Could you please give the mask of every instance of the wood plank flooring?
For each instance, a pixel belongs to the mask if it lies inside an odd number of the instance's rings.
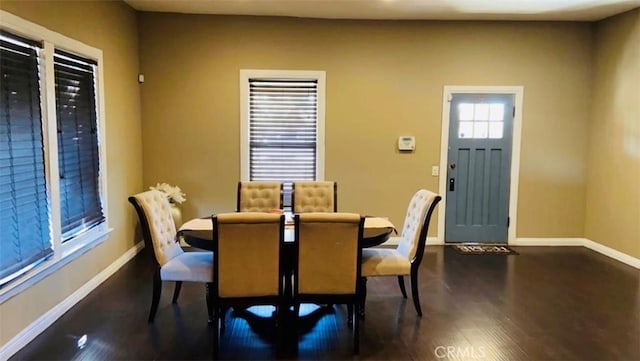
[[[417,317],[411,300],[402,298],[395,277],[369,279],[366,317],[361,324],[361,353],[356,358],[352,354],[351,330],[346,326],[346,307],[324,308],[310,305],[304,308],[299,334],[291,336],[299,346],[279,359],[332,360],[354,359],[365,360],[640,360],[640,271],[581,247],[514,247],[521,255],[461,255],[449,247],[428,247],[421,268],[419,281],[423,318]],[[177,306],[170,303],[174,285],[166,282],[155,323],[150,325],[146,321],[151,298],[151,264],[143,252],[131,261],[12,358],[18,360],[183,360],[210,359],[212,331],[207,324],[203,285],[185,284]],[[228,312],[226,332],[221,339],[220,359],[241,360],[274,359],[274,325],[269,306]],[[78,340],[84,335],[88,336],[84,347],[78,347]]]

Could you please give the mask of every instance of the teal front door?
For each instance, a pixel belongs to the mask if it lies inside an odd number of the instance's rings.
[[[445,230],[445,241],[449,243],[464,242],[495,243],[506,243],[508,239],[509,194],[513,124],[515,110],[514,105],[514,96],[510,94],[453,94],[450,104],[450,122],[447,172]]]

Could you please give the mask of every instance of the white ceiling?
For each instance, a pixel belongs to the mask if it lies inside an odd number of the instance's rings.
[[[362,19],[405,19],[460,20],[548,20],[571,21],[590,21],[599,20],[640,6],[640,0],[123,0],[138,11],[208,14],[277,16],[315,18]]]

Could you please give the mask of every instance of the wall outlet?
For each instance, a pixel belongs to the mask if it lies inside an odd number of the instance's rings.
[[[439,166],[432,166],[431,175],[434,176],[439,176]]]

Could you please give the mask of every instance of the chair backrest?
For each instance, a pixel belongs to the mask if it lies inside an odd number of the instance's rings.
[[[176,230],[168,199],[162,192],[155,190],[151,190],[145,192],[139,193],[128,198],[129,202],[134,206],[138,215],[142,230],[145,246],[152,246],[157,263],[162,266],[175,257],[183,253],[182,247],[176,241]]]
[[[415,193],[410,202],[407,211],[399,243],[397,248],[398,252],[413,262],[415,258],[419,262],[423,254],[428,231],[428,227],[433,211],[440,200],[441,196],[425,189],[421,189]]]
[[[284,215],[256,212],[221,213],[212,218],[213,226],[214,254],[214,281],[217,292],[216,297],[225,298],[250,298],[282,295],[284,263],[282,258],[284,237]]]
[[[363,234],[364,218],[357,214],[349,213],[321,213],[295,214],[295,227],[294,255],[296,259],[294,269],[295,280],[294,285],[294,294],[315,295],[355,295],[357,290],[357,283],[360,277],[361,253],[361,245]]]
[[[250,182],[238,182],[237,197],[237,212],[268,212],[274,209],[283,209],[283,184],[279,182],[248,181]]]
[[[337,183],[330,181],[298,181],[293,183],[292,198],[292,212],[296,213],[317,212],[337,212]]]

